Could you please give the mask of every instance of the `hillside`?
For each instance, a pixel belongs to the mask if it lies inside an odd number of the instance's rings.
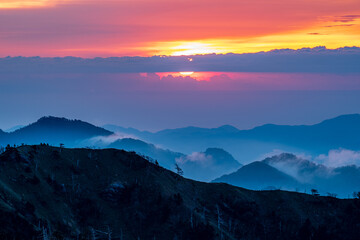
[[[158,161],[160,165],[168,169],[174,169],[175,159],[183,156],[185,155],[180,153],[169,151],[171,150],[166,150],[159,148],[152,144],[150,144],[140,140],[129,138],[125,138],[117,140],[109,145],[107,146],[110,148],[122,149],[128,151],[134,151],[142,155],[148,156]]]
[[[112,149],[99,150],[85,149],[63,149],[43,146],[25,146],[9,149],[0,156],[0,225],[0,239],[120,239],[124,240],[137,239],[247,239],[359,239],[360,209],[360,200],[343,200],[282,191],[253,191],[217,183],[208,184],[185,179],[176,174],[156,165],[133,153]]]

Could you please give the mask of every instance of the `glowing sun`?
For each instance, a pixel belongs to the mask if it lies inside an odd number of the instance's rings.
[[[193,72],[180,72],[179,71],[180,75],[185,76],[190,76],[195,73]]]

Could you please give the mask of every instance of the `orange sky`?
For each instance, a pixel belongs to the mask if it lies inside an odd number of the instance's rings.
[[[330,48],[336,48],[346,46],[360,46],[360,0],[209,0],[48,0],[0,0],[0,56],[65,56],[69,55],[81,57],[139,55],[143,56],[156,55],[173,55],[234,52],[239,53],[265,51],[278,48],[292,48],[313,47],[321,45]]]

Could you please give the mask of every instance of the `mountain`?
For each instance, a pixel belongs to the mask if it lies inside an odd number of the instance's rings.
[[[26,126],[22,125],[17,125],[15,126],[14,126],[10,128],[5,130],[5,132],[13,132]]]
[[[57,146],[61,143],[68,147],[82,147],[87,146],[94,147],[123,149],[129,151],[134,151],[141,155],[146,156],[158,161],[160,165],[170,170],[173,170],[177,159],[185,159],[186,155],[179,152],[172,151],[158,147],[153,144],[139,140],[130,138],[124,138],[118,139],[120,135],[113,135],[113,132],[104,129],[79,120],[69,120],[64,118],[50,117],[42,117],[36,122],[10,133],[0,132],[0,145],[27,144],[47,143]],[[207,150],[206,156],[210,159],[206,166],[202,164],[185,164],[184,169],[186,169],[184,176],[194,179],[204,181],[209,181],[224,174],[229,173],[235,170],[241,166],[231,155],[223,150],[213,148]],[[112,127],[116,130],[122,129],[125,135],[131,135],[137,133],[141,133],[145,134],[150,132],[143,132],[128,128],[118,128]],[[188,165],[192,165],[189,170]]]
[[[225,174],[228,174],[237,170],[242,166],[238,161],[233,158],[233,156],[224,150],[219,148],[209,148],[204,152],[195,152],[191,154],[186,156],[182,156],[176,159],[177,164],[181,167],[184,172],[184,176],[188,177],[192,179],[202,181],[209,182],[212,180]]]
[[[255,190],[274,189],[280,189],[293,190],[302,185],[292,177],[263,162],[259,162],[257,161],[244,166],[235,172],[227,175],[222,176],[214,180],[213,182],[222,182],[237,186]]]
[[[213,239],[300,239],[359,239],[360,203],[358,199],[348,199],[344,200],[283,191],[252,191],[219,183],[203,183],[189,180],[150,162],[134,153],[111,149],[98,150],[88,149],[68,149],[41,145],[42,146],[24,146],[9,149],[0,155],[0,218],[1,226],[0,235],[1,239],[157,239],[161,240],[174,239],[184,240]]]
[[[256,190],[267,189],[284,189],[302,192],[308,192],[312,189],[317,189],[321,195],[336,195],[342,198],[347,198],[355,192],[359,191],[360,175],[360,168],[356,166],[350,166],[335,168],[330,168],[296,156],[293,154],[283,153],[281,154],[266,158],[259,162],[255,162],[244,166],[236,172],[226,175],[214,180],[214,182],[222,182],[238,186]]]
[[[8,135],[7,134],[7,133],[0,129],[0,138]]]
[[[79,120],[70,120],[63,118],[59,118],[50,116],[41,118],[37,121],[27,126],[10,133],[0,139],[0,143],[4,145],[8,144],[12,145],[25,143],[26,144],[38,144],[42,142],[47,143],[54,145],[58,145],[62,143],[68,146],[75,146],[82,140],[90,138],[96,136],[108,136],[114,133],[104,129]]]
[[[151,134],[150,132],[146,131],[141,131],[137,129],[133,128],[127,128],[110,124],[107,124],[103,126],[103,128],[108,130],[112,132],[125,134],[128,135],[139,136],[145,134]]]
[[[226,125],[216,128],[206,128],[190,127],[175,129],[169,129],[160,131],[155,134],[162,136],[184,137],[190,137],[194,135],[198,136],[201,135],[205,136],[220,135],[220,136],[237,133],[240,131],[238,129],[230,125]]]
[[[142,155],[151,157],[153,159],[158,161],[160,165],[168,169],[174,169],[175,161],[175,159],[184,156],[184,154],[170,151],[171,150],[166,150],[159,148],[152,144],[150,144],[140,140],[128,138],[125,138],[117,140],[109,145],[107,146],[110,148],[123,149],[129,151],[134,151]]]
[[[293,154],[284,153],[267,158],[261,161],[287,174],[292,176],[300,182],[305,183],[313,183],[317,182],[317,180],[325,178],[326,179],[334,175],[333,170],[321,164],[318,164],[308,160],[300,158]]]
[[[214,163],[219,166],[221,165],[226,168],[239,168],[241,165],[231,154],[227,152],[223,149],[219,148],[209,148],[204,152],[205,154],[206,155],[210,156],[214,159]]]
[[[175,162],[181,167],[184,172],[184,176],[195,180],[204,181],[209,181],[224,174],[230,173],[238,169],[241,165],[238,161],[233,158],[232,155],[222,149],[216,148],[209,148],[204,152],[195,152],[189,155],[186,155],[181,153],[163,149],[140,140],[128,138],[124,138],[115,141],[107,146],[109,148],[123,149],[129,151],[134,151],[139,154],[150,158],[157,161],[161,166],[171,170],[175,170]]]
[[[292,154],[285,153],[262,160],[264,162],[287,174],[288,174],[298,180],[299,182],[309,184],[323,194],[336,194],[340,197],[345,198],[349,196],[355,191],[359,191],[360,175],[360,168],[356,165],[333,168],[327,167],[321,164],[318,164],[308,160],[300,158]]]
[[[263,141],[273,141],[290,145],[306,149],[313,149],[318,152],[321,151],[326,151],[338,148],[358,149],[360,141],[360,114],[350,114],[348,115],[343,115],[332,119],[326,120],[320,123],[313,125],[287,126],[275,125],[270,124],[255,128],[241,133],[242,137],[251,138]]]
[[[233,154],[234,157],[247,163],[259,160],[259,156],[264,155],[276,149],[280,149],[285,152],[302,152],[312,155],[327,154],[329,150],[341,148],[356,150],[360,150],[360,114],[349,114],[330,119],[314,125],[301,125],[293,126],[269,124],[261,126],[248,130],[240,130],[234,127],[227,125],[217,128],[203,128],[191,127],[165,130],[153,133],[149,132],[134,131],[131,133],[144,140],[158,144],[170,149],[188,154],[203,149],[214,146],[224,149]]]

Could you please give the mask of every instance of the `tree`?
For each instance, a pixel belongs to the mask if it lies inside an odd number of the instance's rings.
[[[184,174],[183,170],[181,169],[177,163],[175,163],[175,169],[177,174],[181,176]]]
[[[313,196],[319,196],[320,195],[318,191],[319,190],[313,189],[311,189],[311,192]]]
[[[328,191],[327,195],[328,197],[337,198],[337,194],[335,193],[329,193]]]
[[[62,143],[60,143],[60,153],[64,147],[64,144]]]
[[[8,143],[5,149],[7,151],[11,149],[10,143],[9,145]]]
[[[360,190],[359,192],[355,192],[353,193],[353,197],[356,199],[360,199]]]

